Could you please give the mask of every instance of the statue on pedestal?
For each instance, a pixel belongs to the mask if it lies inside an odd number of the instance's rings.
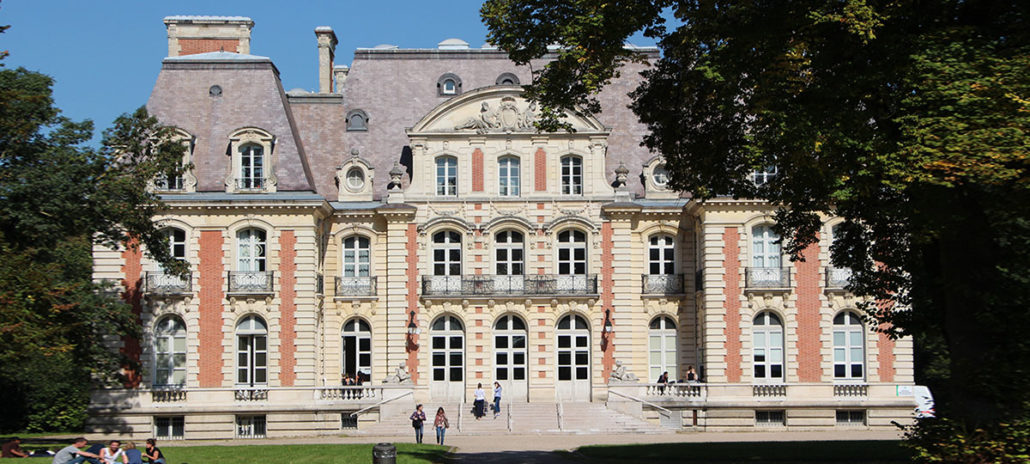
[[[609,376],[609,381],[624,382],[637,382],[639,379],[635,374],[628,372],[626,366],[623,365],[621,360],[616,360],[616,366]]]
[[[395,374],[388,377],[383,380],[383,384],[408,384],[412,383],[411,376],[407,371],[404,362],[400,362],[395,370]]]

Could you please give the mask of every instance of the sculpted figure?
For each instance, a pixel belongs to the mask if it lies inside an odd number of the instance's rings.
[[[477,133],[482,134],[495,125],[492,120],[496,118],[495,117],[490,110],[488,102],[483,102],[481,108],[479,116],[469,118],[464,122],[454,127],[455,130],[471,129],[475,129]]]
[[[395,374],[384,379],[382,383],[394,383],[398,384],[411,383],[411,375],[407,371],[404,362],[400,362],[395,370]]]
[[[621,360],[616,360],[616,366],[610,375],[609,381],[610,380],[629,382],[638,381],[637,376],[627,371],[627,368],[622,364]]]

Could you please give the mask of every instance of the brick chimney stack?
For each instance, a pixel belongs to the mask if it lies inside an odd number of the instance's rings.
[[[243,54],[250,54],[250,36],[254,22],[249,17],[233,16],[170,16],[163,19],[168,33],[169,57],[221,51]]]
[[[337,38],[332,28],[328,26],[320,26],[315,28],[315,34],[317,39],[318,49],[319,69],[318,73],[319,81],[319,93],[333,93],[333,74],[335,49],[338,43]]]

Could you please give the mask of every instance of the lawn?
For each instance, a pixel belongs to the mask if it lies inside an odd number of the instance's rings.
[[[681,462],[760,463],[796,462],[803,463],[897,463],[909,461],[911,453],[900,445],[900,441],[810,441],[806,442],[738,442],[716,443],[685,443],[630,445],[598,445],[579,448],[577,454],[590,462],[606,462],[623,464]]]
[[[211,463],[228,464],[236,463],[243,464],[257,463],[268,464],[293,464],[372,463],[372,444],[328,444],[326,445],[277,445],[203,446],[160,446],[166,455],[168,464],[207,464]],[[441,463],[448,448],[434,445],[421,445],[397,443],[397,464]],[[50,463],[53,458],[31,458],[27,461],[19,460],[25,463]]]

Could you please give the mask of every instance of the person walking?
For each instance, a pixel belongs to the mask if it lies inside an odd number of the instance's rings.
[[[166,464],[166,461],[162,451],[156,446],[156,440],[153,438],[148,438],[146,442],[144,453],[144,457],[148,459],[150,464]]]
[[[494,394],[493,403],[494,415],[494,419],[496,419],[500,413],[501,408],[502,388],[498,381],[494,381]]]
[[[477,388],[474,392],[474,414],[477,421],[481,419],[481,417],[485,415],[485,393],[482,387],[482,383],[478,383]]]
[[[443,407],[439,407],[434,420],[434,425],[436,432],[436,436],[437,444],[442,446],[444,443],[444,438],[446,430],[450,426]]]
[[[412,421],[412,426],[415,430],[416,444],[422,444],[424,423],[427,419],[423,409],[423,404],[418,404],[415,410],[410,417]]]

